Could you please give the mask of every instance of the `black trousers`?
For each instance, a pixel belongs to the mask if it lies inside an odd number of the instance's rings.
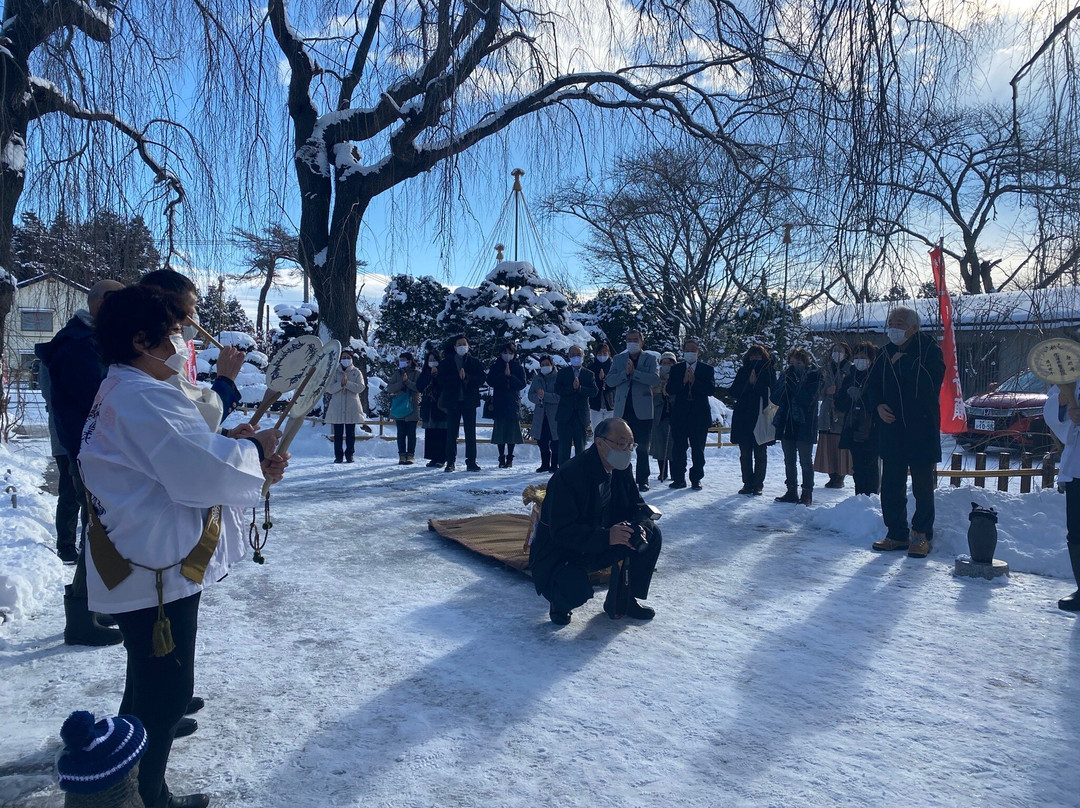
[[[569,612],[580,606],[593,597],[593,590],[588,573],[612,567],[628,556],[632,556],[630,591],[634,598],[647,599],[652,577],[662,545],[662,537],[659,527],[654,523],[648,523],[648,548],[640,553],[623,545],[613,546],[599,555],[570,554],[556,569],[541,594],[550,602],[552,611]]]
[[[559,463],[558,452],[559,443],[557,439],[552,439],[552,434],[551,425],[546,415],[543,418],[540,433],[537,439],[537,443],[541,460],[541,465],[547,465],[553,469],[558,467]]]
[[[446,436],[447,431],[445,428],[427,427],[424,431],[425,436],[424,441],[424,455],[425,459],[441,464],[445,462],[447,441]]]
[[[83,521],[82,536],[79,546],[79,553],[71,586],[72,597],[84,599],[88,597],[85,554],[89,549],[86,540],[87,522]],[[77,499],[81,502],[86,503],[86,490],[83,484],[77,463],[72,461],[69,465],[69,478],[75,490]]]
[[[459,402],[451,406],[447,414],[448,425],[446,443],[446,462],[455,464],[457,456],[457,439],[460,425],[464,425],[465,449],[465,456],[467,464],[475,464],[477,456],[476,431],[476,408]]]
[[[55,513],[55,524],[57,539],[56,546],[58,550],[65,548],[78,550],[78,528],[80,513],[85,525],[87,520],[85,496],[80,497],[75,482],[72,478],[72,465],[68,455],[57,455],[55,459],[58,472],[58,495]]]
[[[1067,543],[1073,572],[1078,588],[1080,588],[1080,480],[1073,480],[1064,484],[1066,499]]]
[[[880,485],[880,462],[875,441],[869,440],[861,442],[855,442],[850,450],[852,461],[852,474],[856,495],[865,494],[878,494]]]
[[[758,445],[755,439],[739,442],[741,472],[743,485],[750,488],[757,488],[763,486],[767,469],[767,445]]]
[[[335,460],[350,459],[354,456],[356,424],[333,424],[334,446]],[[342,447],[344,437],[344,449]]]
[[[158,615],[157,607],[115,614],[119,630],[123,635],[127,659],[126,683],[119,714],[130,714],[140,718],[147,733],[147,747],[139,766],[139,792],[146,806],[152,806],[167,792],[165,773],[177,723],[183,716],[193,694],[195,649],[201,592],[167,604],[163,607],[171,625],[172,634],[176,647],[172,654],[160,658],[153,656],[153,627]]]
[[[909,465],[907,459],[887,456],[882,458],[881,485],[881,503],[883,520],[887,530],[887,537],[900,541],[908,540],[909,534],[907,511],[907,475],[910,467],[912,493],[915,500],[915,509],[911,521],[911,529],[932,538],[935,514],[934,491],[936,484],[936,463],[930,463]]]
[[[408,421],[396,420],[397,444],[398,454],[415,454],[417,438],[417,421]]]
[[[635,471],[635,480],[639,486],[647,484],[650,474],[650,442],[653,419],[643,420],[638,419],[635,415],[625,413],[625,419],[632,431],[634,440],[637,444]]]
[[[557,423],[560,436],[558,443],[558,465],[563,465],[571,458],[571,446],[573,447],[575,454],[581,454],[585,448],[585,423],[576,420]]]
[[[703,479],[705,462],[704,449],[708,433],[707,426],[699,428],[691,427],[672,419],[671,426],[671,456],[670,460],[671,476],[673,481],[686,481],[687,450],[689,446],[692,463],[689,474],[690,483],[698,482]]]
[[[813,453],[813,443],[809,441],[801,441],[782,439],[781,443],[783,451],[785,464],[785,485],[790,489],[798,487],[799,473],[801,469],[802,485],[803,489],[812,490],[814,486]]]

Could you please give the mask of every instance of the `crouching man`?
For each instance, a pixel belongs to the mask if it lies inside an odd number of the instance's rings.
[[[604,609],[612,619],[624,616],[647,621],[654,616],[654,610],[638,603],[637,598],[645,599],[661,546],[661,534],[642,498],[629,467],[636,446],[630,427],[623,419],[613,418],[599,422],[594,432],[594,443],[588,450],[562,465],[549,481],[539,523],[530,551],[530,564],[537,593],[550,601],[550,619],[559,626],[569,624],[572,611],[594,596],[588,573],[613,566],[612,579]]]

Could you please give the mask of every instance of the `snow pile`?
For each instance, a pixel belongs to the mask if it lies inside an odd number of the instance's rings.
[[[1065,497],[1054,490],[1046,490],[1025,494],[1013,494],[969,486],[955,487],[939,487],[935,494],[934,556],[953,557],[969,553],[967,541],[968,519],[972,503],[995,508],[999,515],[996,558],[1008,563],[1012,571],[1072,580],[1072,572],[1065,541]],[[811,509],[807,525],[813,528],[841,534],[856,544],[868,544],[885,536],[879,497],[851,496],[835,502],[824,503]],[[909,510],[914,508],[914,500],[909,497]]]
[[[222,331],[217,337],[219,342],[224,346],[231,346],[244,351],[254,350],[256,345],[255,339],[245,332],[233,331]]]
[[[2,476],[0,487],[0,559],[0,616],[4,619],[29,617],[59,602],[63,587],[71,576],[55,553],[54,517],[56,498],[39,490],[48,458],[24,445],[0,443],[0,469]],[[12,494],[17,502],[13,507]]]

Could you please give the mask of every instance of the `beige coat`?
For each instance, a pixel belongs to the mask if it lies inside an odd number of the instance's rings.
[[[331,396],[324,419],[325,424],[355,424],[363,421],[363,412],[359,396],[366,388],[361,372],[353,365],[347,371],[339,367],[325,390]]]

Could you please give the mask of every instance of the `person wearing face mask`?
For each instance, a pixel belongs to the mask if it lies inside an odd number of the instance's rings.
[[[852,461],[852,474],[856,495],[878,494],[880,473],[874,414],[866,402],[864,394],[869,376],[870,368],[877,356],[877,348],[871,342],[860,342],[855,348],[851,371],[846,375],[835,398],[835,405],[845,416],[839,445],[850,452]]]
[[[888,343],[871,367],[864,393],[867,404],[877,415],[878,448],[881,458],[881,507],[887,536],[871,546],[878,551],[907,550],[909,556],[922,558],[930,553],[934,523],[934,493],[937,465],[941,460],[939,395],[945,372],[943,353],[934,338],[921,332],[919,313],[908,307],[897,307],[890,312],[887,321]],[[907,510],[907,479],[910,471],[915,507],[909,528]]]
[[[843,488],[845,476],[851,473],[852,460],[849,452],[839,446],[844,420],[844,412],[835,405],[837,393],[851,369],[851,351],[847,343],[835,343],[831,348],[829,358],[820,372],[821,384],[818,426],[819,431],[814,470],[829,475],[829,480],[823,487],[833,489]]]
[[[767,470],[767,454],[768,444],[759,444],[755,436],[755,428],[762,411],[769,403],[771,392],[776,381],[771,354],[764,346],[755,344],[750,346],[744,355],[742,364],[737,372],[730,389],[734,397],[730,428],[730,440],[739,446],[742,481],[743,485],[737,493],[745,495],[760,495],[763,491],[763,485]]]
[[[531,433],[536,438],[542,464],[536,469],[537,473],[552,472],[559,468],[558,449],[559,432],[556,417],[560,398],[555,388],[556,378],[553,358],[549,355],[542,355],[540,359],[539,372],[533,377],[528,390],[528,400],[534,404]]]
[[[332,425],[333,429],[335,463],[354,463],[355,435],[356,424],[363,420],[363,412],[360,397],[366,386],[361,373],[354,365],[354,355],[350,349],[344,349],[341,353],[339,367],[329,381],[325,391],[330,397],[324,417],[324,422]]]
[[[692,490],[701,490],[705,462],[704,449],[712,419],[710,400],[714,390],[714,368],[700,360],[700,346],[696,339],[688,338],[683,342],[683,360],[675,365],[670,372],[667,389],[672,401],[671,412],[671,437],[672,441],[671,470],[672,482],[668,487],[681,490],[686,487],[687,448],[689,447],[692,460],[689,476]]]
[[[817,438],[818,398],[820,387],[820,377],[809,353],[801,348],[792,348],[787,355],[788,366],[772,388],[771,401],[779,407],[773,422],[784,453],[786,494],[776,498],[777,502],[811,505],[814,480],[812,457],[813,445]],[[801,497],[797,490],[800,468],[802,485]]]
[[[69,458],[68,469],[75,500],[80,504],[87,498],[77,462],[81,446],[80,436],[101,382],[106,374],[94,328],[100,308],[108,296],[124,288],[118,281],[102,280],[93,285],[87,296],[87,308],[78,311],[50,342],[35,346],[35,353],[48,370],[51,388],[49,406],[59,443]],[[83,525],[83,545],[78,551],[73,579],[65,588],[64,603],[66,621],[64,635],[65,643],[71,645],[105,646],[120,643],[123,639],[117,630],[100,625],[99,618],[87,609],[85,526]]]
[[[651,430],[649,455],[657,460],[659,472],[657,482],[666,482],[669,463],[671,446],[670,432],[671,398],[667,391],[667,384],[671,370],[677,362],[674,352],[666,351],[660,357],[658,368],[659,381],[652,389],[654,418]]]
[[[420,415],[424,428],[424,456],[427,461],[426,466],[430,468],[442,468],[446,461],[446,452],[447,412],[439,405],[441,394],[441,383],[440,368],[442,364],[442,358],[438,350],[432,348],[427,351],[424,365],[417,380],[417,386],[421,394]]]
[[[246,510],[261,501],[264,481],[276,482],[283,477],[288,458],[274,454],[281,433],[270,429],[236,441],[211,430],[195,404],[167,380],[176,372],[184,308],[175,297],[151,288],[134,286],[114,293],[102,303],[95,330],[109,371],[98,392],[84,428],[79,462],[91,503],[87,577],[90,607],[111,612],[122,634],[126,653],[126,682],[120,713],[136,716],[145,727],[148,742],[138,771],[138,790],[143,803],[154,808],[189,808],[209,805],[208,795],[172,796],[164,779],[176,728],[191,704],[199,607],[203,587],[226,576],[231,564],[243,557],[246,546]]]
[[[608,378],[612,371],[612,348],[606,341],[599,341],[594,348],[594,360],[586,366],[593,374],[596,381],[597,391],[589,400],[590,425],[594,429],[599,422],[613,416],[615,395],[614,385],[608,384]]]
[[[570,623],[572,610],[594,597],[588,573],[616,566],[630,558],[630,596],[624,616],[647,621],[656,613],[636,600],[647,598],[653,573],[661,547],[661,533],[655,522],[640,517],[644,504],[629,468],[634,449],[634,436],[627,423],[620,419],[608,419],[597,425],[592,446],[559,468],[548,483],[537,530],[530,548],[530,567],[536,592],[550,601],[549,619],[558,626]],[[610,618],[619,616],[614,597],[616,586],[614,575],[604,607]],[[634,533],[638,530],[648,543],[639,550],[634,550]]]
[[[395,420],[399,458],[399,465],[411,465],[415,463],[416,434],[419,417],[420,394],[418,384],[419,374],[413,354],[404,350],[398,357],[398,366],[386,388],[386,393],[392,397],[391,415]]]
[[[611,371],[607,378],[607,384],[615,390],[614,417],[621,418],[629,424],[635,436],[637,447],[635,478],[640,491],[649,491],[648,481],[650,474],[649,451],[654,412],[653,401],[653,387],[660,383],[657,355],[643,351],[643,340],[640,330],[631,330],[626,333],[626,350],[613,359]]]
[[[463,333],[448,340],[446,354],[448,359],[446,368],[439,368],[442,388],[440,405],[447,411],[446,472],[453,472],[456,468],[458,425],[464,425],[466,470],[476,472],[482,470],[477,463],[476,424],[477,409],[480,405],[480,389],[484,383],[486,375],[480,361],[471,355],[469,341]]]
[[[511,342],[505,342],[499,348],[499,358],[492,363],[487,375],[487,383],[493,390],[492,404],[493,418],[492,442],[497,445],[499,453],[499,468],[512,468],[513,464],[515,445],[522,442],[520,426],[520,393],[526,386],[524,369],[516,357],[516,346]]]
[[[568,352],[568,365],[558,370],[556,377],[555,389],[559,397],[556,413],[557,431],[559,436],[558,455],[558,463],[560,467],[570,459],[572,446],[576,455],[584,451],[586,428],[589,424],[590,400],[598,391],[598,386],[593,372],[583,366],[584,356],[583,348],[573,345]]]
[[[241,399],[235,380],[245,361],[246,354],[231,345],[219,349],[214,365],[214,378],[209,388],[194,384],[180,371],[168,381],[186,394],[199,409],[210,428],[215,430],[220,429],[221,423],[239,404]],[[186,315],[186,320],[182,325],[182,334],[185,345],[198,337],[198,331],[193,325],[199,321],[196,306],[198,298],[196,286],[191,279],[171,269],[163,269],[147,273],[140,280],[138,285],[158,289],[176,296],[180,301]],[[246,423],[242,423],[222,433],[238,439],[253,434],[255,429]]]

